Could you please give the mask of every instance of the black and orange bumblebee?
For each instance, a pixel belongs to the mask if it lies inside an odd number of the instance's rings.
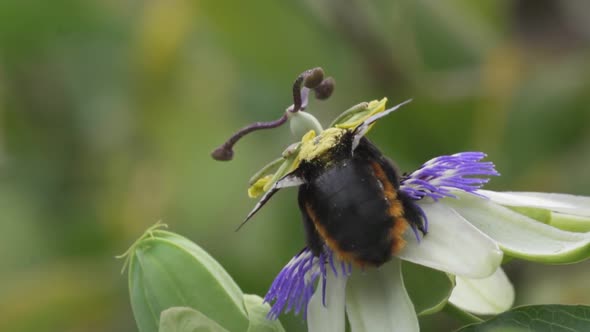
[[[306,231],[308,247],[317,255],[325,244],[344,261],[351,261],[359,265],[380,265],[387,261],[404,246],[405,242],[402,236],[410,225],[425,233],[421,212],[415,204],[399,190],[400,180],[395,168],[368,139],[362,138],[352,155],[351,151],[352,134],[344,134],[339,143],[321,158],[302,162],[299,167],[301,175],[305,181],[299,188],[298,201]]]
[[[299,186],[298,201],[306,233],[307,245],[317,257],[326,246],[342,260],[361,266],[379,266],[386,262],[405,245],[404,235],[409,227],[426,235],[426,221],[421,209],[400,190],[400,176],[394,165],[364,136],[376,121],[399,108],[402,104],[385,111],[386,99],[363,104],[344,113],[326,130],[310,130],[304,134],[301,141],[291,146],[281,158],[264,169],[251,180],[250,195],[255,196],[265,193],[247,217],[244,224],[281,188]],[[275,173],[268,171],[281,164]]]

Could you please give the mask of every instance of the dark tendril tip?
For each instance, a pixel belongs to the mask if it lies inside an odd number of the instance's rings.
[[[211,155],[215,160],[222,161],[228,161],[232,159],[234,154],[233,147],[237,142],[241,138],[251,132],[263,129],[268,129],[275,128],[285,123],[288,118],[286,112],[282,117],[277,120],[268,122],[257,122],[245,127],[241,129],[231,137],[223,144],[212,152]]]
[[[215,160],[222,161],[229,161],[233,159],[233,151],[230,147],[226,147],[225,144],[215,149],[211,154],[211,155]]]

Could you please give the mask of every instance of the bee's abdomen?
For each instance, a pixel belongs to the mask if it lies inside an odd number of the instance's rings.
[[[300,207],[314,225],[315,229],[324,242],[344,260],[353,261],[361,265],[380,265],[389,260],[393,254],[403,247],[404,241],[401,236],[408,224],[404,217],[403,204],[399,199],[394,185],[378,161],[362,158],[352,158],[331,167],[309,183],[300,187]]]

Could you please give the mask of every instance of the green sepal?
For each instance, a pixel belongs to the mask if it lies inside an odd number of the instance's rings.
[[[545,224],[550,224],[551,218],[551,211],[545,209],[539,208],[519,206],[504,206],[514,211],[529,217]]]
[[[363,118],[363,114],[364,114],[369,110],[368,105],[369,107],[369,102],[363,102],[353,106],[344,112],[339,115],[330,125],[330,127],[334,127],[341,124],[345,123],[349,121],[354,121],[359,118]]]
[[[270,306],[268,303],[264,303],[263,299],[257,295],[245,294],[243,299],[248,315],[250,323],[247,332],[284,332],[284,329],[278,319],[271,320],[266,317],[270,310]]]
[[[267,175],[274,174],[276,171],[285,160],[285,158],[283,157],[279,157],[266,165],[252,176],[249,181],[250,186],[254,185],[257,181],[267,176]]]
[[[505,254],[525,260],[551,264],[567,264],[581,261],[590,257],[590,233],[583,233],[566,231],[537,221],[521,213],[495,203],[490,200],[485,200],[467,193],[456,191],[452,192],[460,199],[446,198],[441,201],[454,209],[472,224],[491,238],[496,241]]]
[[[298,156],[301,144],[299,142],[290,145],[283,153],[281,157],[266,165],[253,176],[249,181],[248,195],[252,198],[258,197],[267,191],[280,179],[296,168],[298,161]]]
[[[590,217],[586,217],[567,214],[556,212],[551,212],[551,218],[549,224],[557,228],[569,231],[576,232],[583,232],[585,233],[590,232]]]
[[[524,192],[498,192],[486,190],[479,190],[479,193],[489,198],[494,202],[509,208],[517,212],[562,230],[583,233],[590,232],[590,197],[566,194],[554,193]]]
[[[336,118],[330,126],[331,127],[346,129],[354,129],[366,120],[372,116],[379,113],[385,111],[385,105],[387,101],[387,98],[383,98],[380,100],[374,100],[370,102],[365,102],[354,106],[346,111]]]
[[[416,311],[419,316],[433,314],[443,309],[451,295],[452,291],[455,286],[455,276],[417,264],[411,263],[407,261],[402,261],[402,271],[404,284]]]
[[[186,331],[195,332],[229,332],[228,330],[222,327],[216,322],[212,320],[197,310],[187,307],[173,307],[163,311],[160,316],[160,321],[159,332],[188,332]]]
[[[569,214],[551,211],[547,209],[533,207],[513,206],[505,206],[511,209],[522,214],[541,222],[563,230],[574,232],[590,232],[590,218],[588,217]]]

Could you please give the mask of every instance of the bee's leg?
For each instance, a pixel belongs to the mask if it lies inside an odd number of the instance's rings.
[[[415,203],[415,201],[405,195],[402,191],[398,191],[398,196],[402,203],[404,207],[404,215],[406,219],[410,224],[415,233],[417,238],[419,237],[417,231],[418,230],[422,233],[422,237],[428,233],[428,221],[426,216],[422,209]]]

